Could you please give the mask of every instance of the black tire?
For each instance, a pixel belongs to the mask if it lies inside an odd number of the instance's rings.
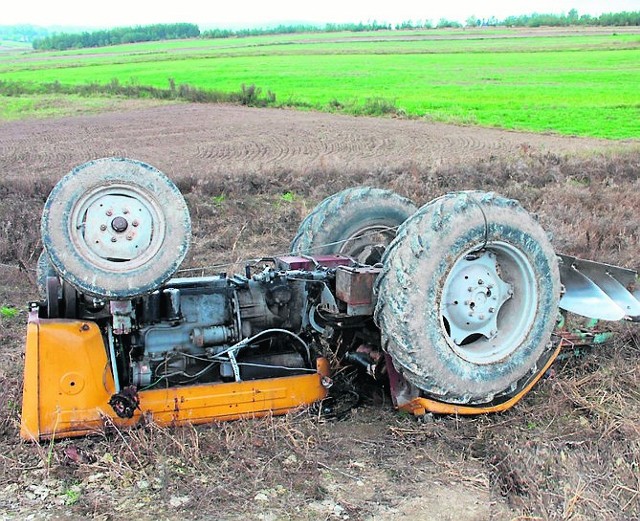
[[[400,373],[427,396],[448,403],[478,405],[503,400],[518,393],[542,368],[542,363],[551,353],[550,336],[555,323],[561,286],[556,256],[544,230],[516,201],[482,192],[460,192],[446,195],[427,204],[402,225],[395,240],[387,250],[383,262],[383,270],[375,285],[378,297],[375,319],[381,331],[383,345]]]
[[[38,258],[37,269],[37,283],[38,289],[41,299],[47,303],[47,308],[48,318],[77,318],[78,312],[78,295],[75,288],[65,281],[60,284],[58,275],[49,260],[47,253],[43,250]]]
[[[379,262],[385,249],[395,236],[397,228],[418,209],[410,200],[388,190],[366,187],[357,187],[344,190],[325,199],[303,220],[291,245],[291,252],[295,254],[311,255],[340,254],[352,257],[364,264],[374,264]]]
[[[58,277],[57,273],[53,267],[45,250],[43,250],[38,258],[36,270],[36,278],[39,295],[42,300],[46,300],[47,296],[47,277]]]
[[[52,266],[62,279],[72,285],[81,293],[102,298],[127,299],[151,292],[173,275],[187,253],[190,238],[191,222],[184,198],[170,179],[153,167],[141,162],[123,158],[105,158],[86,163],[74,169],[56,184],[45,204],[41,226],[43,243]]]
[[[45,302],[46,300],[47,317],[48,319],[60,318],[61,314],[60,312],[61,306],[61,285],[57,275],[52,277],[48,277],[46,281],[46,295]]]

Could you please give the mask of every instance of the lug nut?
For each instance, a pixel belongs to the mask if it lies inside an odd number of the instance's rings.
[[[104,224],[103,223],[100,227],[101,232],[102,231],[105,231],[107,228],[108,227]]]
[[[481,279],[479,279],[478,282],[479,285],[483,285],[484,283],[485,282]]]
[[[113,211],[111,210],[107,210],[106,213],[107,216],[109,216],[113,215]]]
[[[117,238],[116,237],[112,237],[111,240],[111,242],[117,242]]]
[[[139,226],[139,222],[136,220],[135,219],[132,223],[132,226],[136,227]]]
[[[126,239],[130,241],[133,239],[133,235],[130,234],[126,236]]]
[[[489,313],[493,313],[495,312],[495,308],[492,307],[488,309]]]

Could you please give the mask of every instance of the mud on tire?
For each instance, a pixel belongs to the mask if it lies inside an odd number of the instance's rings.
[[[395,236],[397,228],[418,209],[409,199],[388,190],[366,187],[357,187],[344,190],[325,199],[303,220],[291,245],[291,252],[295,254],[311,255],[334,254],[341,254],[353,257],[363,264],[374,264],[380,260],[385,249]]]
[[[429,397],[454,404],[485,404],[517,394],[542,367],[541,363],[549,353],[551,332],[554,327],[560,291],[560,282],[556,256],[543,229],[516,201],[481,192],[460,192],[448,194],[427,204],[402,225],[383,259],[383,271],[377,281],[378,300],[375,317],[381,331],[383,345],[404,377]]]
[[[83,164],[74,169],[57,183],[46,201],[41,222],[41,233],[48,260],[60,277],[81,292],[93,296],[117,299],[127,299],[152,291],[174,274],[186,254],[190,242],[191,221],[184,198],[172,181],[158,170],[148,164],[125,158],[105,158]]]

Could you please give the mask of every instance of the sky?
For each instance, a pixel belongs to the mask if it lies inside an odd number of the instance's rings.
[[[508,0],[390,0],[322,0],[318,1],[300,0],[184,0],[177,1],[149,0],[108,0],[100,3],[87,0],[4,0],[0,13],[0,25],[29,24],[44,26],[73,26],[103,28],[109,27],[184,22],[195,23],[201,27],[243,27],[266,26],[284,22],[307,22],[312,23],[373,21],[393,23],[409,20],[431,20],[436,22],[442,18],[464,22],[470,17],[487,18],[494,16],[499,19],[512,15],[538,13],[566,13],[574,7],[581,14],[599,15],[604,12],[640,11],[640,0]]]

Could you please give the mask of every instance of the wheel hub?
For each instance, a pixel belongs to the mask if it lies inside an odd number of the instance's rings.
[[[144,201],[125,195],[114,193],[108,193],[100,195],[90,202],[81,217],[82,237],[88,250],[102,259],[113,261],[128,261],[140,256],[148,249],[152,242],[153,218]]]
[[[487,252],[477,258],[468,256],[458,261],[453,268],[443,289],[443,301],[444,305],[443,314],[448,323],[450,336],[455,344],[461,345],[472,335],[481,335],[487,338],[491,338],[495,336],[498,330],[497,317],[501,307],[510,297],[513,293],[511,286],[499,277],[495,254]]]
[[[385,251],[388,246],[395,237],[395,228],[391,228],[387,226],[376,225],[360,229],[345,241],[340,248],[339,253],[351,257],[358,262],[362,264],[373,265],[380,262]]]
[[[115,217],[111,223],[111,226],[114,231],[120,233],[124,232],[128,227],[128,221],[123,217]]]
[[[522,340],[527,334],[535,313],[535,303],[537,299],[536,281],[530,263],[521,251],[509,244],[495,242],[486,250],[479,253],[472,249],[454,263],[443,284],[440,310],[447,341],[454,352],[463,359],[478,364],[487,364],[500,361],[515,351]]]

